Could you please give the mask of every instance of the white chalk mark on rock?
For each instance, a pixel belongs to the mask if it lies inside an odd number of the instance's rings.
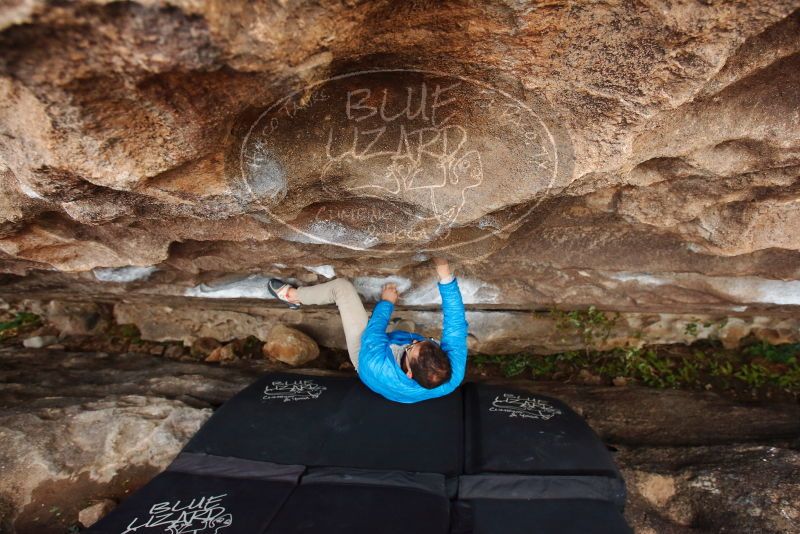
[[[610,278],[624,282],[636,282],[646,286],[658,286],[669,285],[693,289],[700,287],[710,289],[734,302],[774,304],[781,305],[800,305],[800,280],[779,280],[748,276],[737,277],[709,276],[692,273],[660,273],[660,276],[654,276],[648,273],[617,272],[609,274]]]
[[[124,283],[147,279],[151,274],[157,270],[154,266],[141,267],[139,266],[127,266],[116,268],[95,268],[92,272],[96,279],[103,282],[115,282]]]
[[[207,284],[203,283],[191,288],[187,289],[184,294],[191,297],[216,298],[242,298],[273,299],[267,288],[267,284],[270,277],[256,274],[252,274],[245,277],[231,277],[227,278]]]

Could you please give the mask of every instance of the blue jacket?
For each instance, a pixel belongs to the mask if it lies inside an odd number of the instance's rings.
[[[467,360],[467,325],[462,297],[456,279],[451,282],[437,285],[441,296],[444,319],[440,346],[450,359],[452,373],[449,381],[433,389],[426,389],[405,374],[394,358],[390,348],[390,344],[403,345],[426,338],[418,334],[397,330],[386,333],[394,305],[384,300],[377,303],[361,339],[358,374],[362,381],[372,390],[390,400],[403,403],[412,403],[447,395],[457,388],[464,378]]]

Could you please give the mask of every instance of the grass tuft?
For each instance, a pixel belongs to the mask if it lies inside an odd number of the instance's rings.
[[[600,377],[609,383],[615,378],[623,377],[653,388],[755,389],[775,388],[800,399],[800,344],[772,345],[760,342],[737,351],[727,350],[719,346],[707,343],[704,349],[684,347],[680,352],[671,346],[619,348],[607,351],[590,350],[584,351],[570,351],[547,355],[523,353],[511,355],[475,355],[470,362],[482,371],[494,366],[505,378],[526,375],[530,378],[559,380],[578,378],[583,371]]]

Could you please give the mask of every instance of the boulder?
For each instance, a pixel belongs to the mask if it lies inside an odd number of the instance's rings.
[[[58,337],[54,336],[46,336],[34,336],[23,340],[23,346],[27,348],[42,348],[51,345],[58,343]]]
[[[799,213],[796,186],[800,132],[795,112],[800,104],[800,10],[796,0],[749,2],[596,2],[578,6],[569,2],[446,2],[282,3],[280,9],[254,8],[246,0],[230,0],[222,10],[215,2],[14,2],[0,9],[0,270],[13,275],[0,279],[5,294],[30,290],[87,297],[136,293],[207,298],[268,299],[263,284],[219,288],[216,279],[283,276],[311,283],[320,269],[369,282],[396,275],[421,292],[408,294],[409,304],[433,305],[437,297],[424,262],[439,252],[463,263],[459,274],[468,302],[501,308],[589,307],[680,313],[764,309],[785,314],[798,305]],[[233,338],[247,317],[210,317]],[[154,324],[147,328],[153,338],[173,333]],[[208,335],[201,330],[182,339]]]
[[[226,345],[215,348],[205,359],[206,362],[225,362],[232,361],[236,359],[236,355],[233,344],[226,344]]]
[[[680,533],[697,530],[713,532],[754,532],[776,534],[796,531],[800,512],[800,480],[796,475],[800,460],[799,452],[787,447],[755,445],[727,445],[714,447],[672,448],[621,450],[617,458],[628,486],[628,499],[625,516],[637,532]]]
[[[97,334],[109,327],[110,310],[96,303],[86,302],[69,302],[61,300],[53,300],[45,307],[45,320],[60,331],[60,336],[81,335],[90,335]]]
[[[192,355],[199,358],[203,358],[208,356],[215,350],[221,347],[223,345],[218,341],[211,337],[202,337],[192,341],[190,350]]]
[[[176,344],[172,344],[167,346],[163,354],[167,358],[172,359],[176,359],[181,358],[184,354],[184,348],[181,346]]]
[[[303,365],[317,358],[320,352],[317,343],[310,337],[306,334],[293,328],[278,324],[269,333],[267,340],[262,349],[265,357],[273,359],[294,367]]]
[[[0,462],[3,466],[3,475],[0,479],[0,501],[12,503],[12,519],[18,532],[56,533],[66,531],[68,524],[77,520],[79,511],[86,506],[86,499],[123,497],[135,481],[139,483],[167,465],[210,414],[212,410],[192,408],[181,402],[158,397],[134,395],[125,395],[81,400],[76,398],[54,397],[27,404],[23,410],[0,410],[0,438],[4,445],[0,451]],[[38,501],[40,495],[51,495],[48,507],[43,509]]]
[[[90,527],[106,515],[116,507],[116,501],[109,499],[103,499],[81,510],[78,515],[78,521],[86,528]]]

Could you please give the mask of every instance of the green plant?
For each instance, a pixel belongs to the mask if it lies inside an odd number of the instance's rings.
[[[769,372],[766,368],[759,364],[752,363],[748,363],[743,365],[735,372],[733,376],[741,380],[750,386],[756,388],[763,386],[769,380]]]
[[[498,355],[480,354],[476,354],[470,358],[473,364],[484,366],[482,365],[499,364],[502,360],[502,356]]]
[[[743,352],[748,355],[753,357],[762,358],[774,363],[791,364],[797,361],[800,354],[800,343],[788,344],[772,345],[764,341],[757,343],[744,348]]]
[[[554,354],[528,359],[528,366],[531,370],[531,373],[535,378],[549,376],[557,370],[559,359],[563,354]]]
[[[618,312],[610,316],[604,312],[597,310],[593,305],[587,309],[566,312],[559,310],[551,310],[550,314],[555,320],[557,329],[562,331],[573,329],[580,336],[585,348],[586,355],[600,342],[607,340],[620,315]]]
[[[127,338],[139,338],[141,334],[139,330],[136,325],[132,324],[122,324],[118,326],[118,331],[121,336]]]
[[[505,377],[510,377],[517,376],[525,371],[529,364],[529,357],[521,354],[510,356],[504,359],[501,365],[501,370]]]
[[[566,351],[566,352],[547,356],[557,362],[560,362],[568,366],[577,367],[581,367],[587,363],[588,363],[584,353],[577,351]]]
[[[699,367],[696,363],[692,362],[685,358],[684,358],[681,365],[676,371],[676,376],[678,380],[678,383],[685,385],[695,385],[699,382],[700,371]]]
[[[477,355],[471,358],[471,363],[479,365],[497,365],[502,374],[508,377],[518,376],[529,370],[531,378],[551,378],[574,377],[584,369],[609,381],[617,377],[629,378],[649,387],[662,388],[686,388],[713,387],[729,391],[734,384],[743,384],[752,389],[767,387],[776,387],[794,396],[800,396],[800,359],[797,354],[798,344],[773,346],[760,342],[742,351],[729,351],[716,344],[705,342],[701,347],[690,350],[665,347],[625,347],[606,351],[590,350],[567,351],[548,355],[517,354],[513,355]]]
[[[800,367],[795,367],[795,368],[779,376],[775,379],[775,383],[786,391],[789,392],[793,392],[800,391]]]
[[[17,312],[14,318],[9,321],[0,322],[0,333],[4,333],[7,331],[13,330],[23,326],[27,326],[37,324],[41,321],[38,315],[27,312]]]
[[[600,357],[600,362],[597,368],[599,373],[603,376],[610,378],[613,378],[619,376],[628,376],[628,365],[624,355],[617,351],[615,351],[610,357]]]
[[[633,369],[633,376],[649,386],[658,388],[677,387],[681,385],[682,377],[692,379],[696,374],[696,368],[684,360],[683,370],[678,366],[673,359],[659,355],[657,351],[652,349],[633,351],[631,362]]]
[[[722,361],[722,362],[714,360],[715,361],[710,362],[710,372],[713,376],[724,377],[729,377],[733,375],[734,369],[732,364],[728,361]]]
[[[698,324],[695,322],[691,322],[687,324],[686,325],[684,331],[685,334],[689,336],[696,337],[698,333]]]

